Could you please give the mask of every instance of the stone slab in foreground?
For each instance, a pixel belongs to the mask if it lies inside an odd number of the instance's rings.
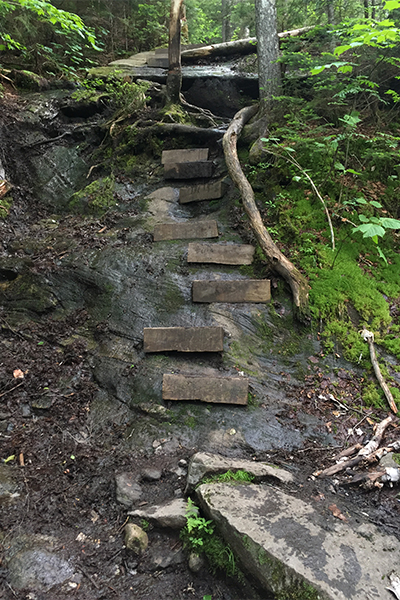
[[[164,179],[187,179],[210,178],[213,172],[213,161],[199,161],[197,162],[171,163],[166,163],[164,166]]]
[[[164,150],[162,153],[161,161],[162,165],[174,163],[182,163],[202,161],[208,161],[209,149],[207,148],[196,148],[194,149]]]
[[[206,515],[216,521],[220,531],[239,559],[243,570],[256,578],[263,588],[278,597],[300,600],[392,600],[393,596],[386,588],[389,584],[388,576],[400,563],[400,543],[394,536],[382,535],[373,524],[358,524],[351,521],[343,522],[330,515],[321,515],[312,505],[272,487],[252,485],[239,485],[215,484],[200,486],[196,492]]]
[[[176,375],[163,374],[163,400],[187,400],[226,404],[246,405],[248,398],[248,380],[242,377],[215,377]]]
[[[274,479],[281,483],[294,483],[294,477],[290,472],[271,464],[241,459],[227,458],[222,455],[200,452],[193,455],[190,461],[189,466],[185,494],[191,493],[204,477],[212,475],[225,473],[229,470],[235,472],[239,470],[243,470],[251,474],[258,480],[267,479]]]
[[[217,199],[221,198],[223,194],[223,181],[217,182],[209,182],[205,184],[201,184],[187,187],[180,188],[179,195],[179,200],[180,204],[183,204],[197,201]]]
[[[219,352],[223,351],[223,347],[224,331],[222,327],[159,327],[155,328],[144,328],[144,353],[154,352],[175,351],[182,352]]]
[[[254,246],[242,244],[230,244],[190,243],[188,247],[188,252],[187,263],[209,263],[235,265],[248,265],[252,263],[255,249]]]
[[[242,302],[266,302],[270,300],[270,280],[197,280],[193,282],[192,291],[192,296],[193,302],[204,302],[208,303],[217,302],[237,303]]]
[[[185,239],[206,238],[213,238],[218,237],[218,229],[217,222],[214,220],[207,221],[168,223],[156,225],[154,231],[154,241],[159,241]]]

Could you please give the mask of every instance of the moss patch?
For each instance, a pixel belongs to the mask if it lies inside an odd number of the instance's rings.
[[[87,214],[92,214],[100,216],[116,205],[116,201],[114,197],[115,185],[115,179],[111,174],[110,176],[96,180],[87,186],[82,190],[74,194],[69,204],[70,209],[76,212]]]

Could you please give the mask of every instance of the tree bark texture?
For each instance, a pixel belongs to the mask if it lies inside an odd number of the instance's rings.
[[[253,189],[242,171],[237,152],[237,140],[246,122],[256,114],[259,106],[255,105],[243,109],[236,114],[223,138],[223,144],[225,159],[230,176],[240,191],[244,208],[248,216],[253,230],[262,250],[270,262],[271,268],[286,280],[292,291],[296,317],[303,322],[309,322],[308,301],[309,286],[306,279],[298,270],[282,253],[273,241],[265,227],[255,202]]]
[[[169,29],[169,45],[168,49],[169,67],[167,78],[167,97],[169,102],[174,103],[178,103],[179,102],[182,79],[181,66],[181,24],[180,19],[183,0],[171,0],[171,7]]]
[[[259,84],[260,108],[261,115],[268,112],[272,105],[273,97],[280,94],[281,82],[281,65],[277,62],[279,55],[279,40],[277,30],[277,21],[275,0],[256,0],[255,4],[257,47],[258,62]]]

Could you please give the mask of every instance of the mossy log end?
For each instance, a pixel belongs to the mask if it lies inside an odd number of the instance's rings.
[[[296,318],[302,322],[309,322],[309,307],[308,303],[309,287],[307,280],[293,264],[286,258],[273,241],[264,224],[255,202],[253,189],[244,174],[241,167],[237,152],[237,140],[246,122],[258,112],[258,105],[241,109],[233,118],[223,139],[223,144],[225,159],[230,176],[240,191],[244,208],[249,218],[252,227],[259,244],[266,257],[270,262],[271,268],[285,279],[292,291]]]

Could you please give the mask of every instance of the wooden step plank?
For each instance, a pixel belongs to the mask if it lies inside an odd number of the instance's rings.
[[[216,199],[221,198],[223,194],[223,184],[221,180],[217,182],[213,182],[180,188],[179,193],[179,200],[180,204],[183,204],[198,201]]]
[[[169,60],[168,56],[154,56],[147,59],[147,65],[148,67],[157,68],[167,69],[169,66]]]
[[[215,403],[246,405],[248,400],[248,379],[241,377],[223,377],[193,376],[164,374],[163,379],[162,395],[164,400],[188,400]]]
[[[168,223],[156,225],[154,231],[154,241],[174,240],[185,239],[208,238],[213,238],[218,237],[218,228],[216,220],[210,220],[208,221],[193,221],[173,223]]]
[[[167,351],[190,352],[223,352],[223,345],[224,331],[222,327],[159,327],[155,328],[144,328],[143,332],[144,338],[144,352],[163,352]]]
[[[187,261],[189,263],[209,263],[233,265],[249,265],[252,263],[255,250],[254,246],[242,244],[206,243],[189,243]]]
[[[164,165],[164,179],[193,179],[208,178],[212,177],[214,165],[212,161],[200,161],[198,162],[174,163],[169,163]]]
[[[270,280],[236,280],[232,281],[220,280],[198,280],[193,282],[192,291],[192,296],[193,302],[226,302],[230,303],[247,302],[266,302],[270,300]]]
[[[206,161],[208,160],[209,152],[209,148],[195,148],[191,149],[164,150],[162,153],[161,162],[162,165],[171,164],[185,163],[189,162]]]

